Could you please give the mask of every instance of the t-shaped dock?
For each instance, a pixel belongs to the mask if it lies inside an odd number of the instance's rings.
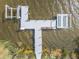
[[[34,36],[35,42],[34,44],[35,48],[36,59],[41,59],[42,51],[42,29],[52,29],[63,28],[68,29],[69,27],[69,25],[68,20],[69,22],[68,17],[70,15],[66,14],[58,14],[57,19],[51,20],[28,20],[28,6],[19,6],[16,8],[17,12],[17,16],[16,14],[17,19],[20,19],[20,30],[30,29],[34,29],[35,31],[35,36],[34,34],[35,38]],[[12,18],[13,18],[12,15],[13,17],[12,8],[11,9],[11,17],[10,16],[8,17],[7,12],[7,4],[5,7],[5,17],[8,18]],[[8,8],[10,9],[9,6]],[[20,15],[21,15],[21,16],[20,17]],[[71,26],[71,23],[70,24]]]
[[[27,6],[23,6],[21,7],[21,18],[20,21],[21,23],[20,23],[20,30],[24,30],[24,29],[34,29],[35,30],[35,35],[34,35],[35,37],[34,38],[35,39],[35,42],[34,45],[35,45],[35,54],[36,54],[36,59],[41,59],[41,55],[42,55],[42,29],[45,29],[48,28],[48,29],[56,29],[56,20],[28,20],[28,18],[27,17],[29,17],[27,16],[28,10],[27,8],[29,8]],[[27,11],[26,11],[27,10]],[[27,16],[27,17],[26,17]]]

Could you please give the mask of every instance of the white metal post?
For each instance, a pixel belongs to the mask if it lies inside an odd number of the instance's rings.
[[[72,18],[71,20],[72,14],[69,14],[70,20],[70,26],[69,24],[70,28],[72,28]]]
[[[5,18],[7,18],[7,5],[5,5]]]
[[[17,18],[18,20],[21,16],[19,15],[21,14],[20,9],[21,11],[21,6],[18,6],[17,9]]]
[[[11,20],[13,17],[13,8],[11,6]]]

